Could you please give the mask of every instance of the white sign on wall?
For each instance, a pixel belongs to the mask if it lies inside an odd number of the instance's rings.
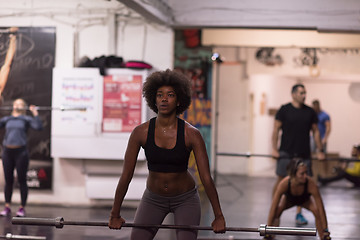
[[[82,68],[60,69],[55,68],[53,71],[53,83],[52,106],[55,108],[61,107],[71,110],[57,111],[52,111],[51,153],[52,157],[88,159],[123,159],[131,129],[128,131],[107,132],[102,130],[103,122],[104,90],[104,77],[100,75],[98,68]],[[122,76],[134,76],[141,79],[138,96],[141,96],[142,84],[148,74],[147,70],[115,69],[109,69],[106,73],[116,79]],[[147,113],[147,107],[143,98],[141,98],[141,109],[140,113],[141,117],[141,122],[148,120]],[[143,151],[141,149],[138,160],[144,160],[145,158]],[[70,109],[73,108],[86,108],[86,111],[75,111]]]

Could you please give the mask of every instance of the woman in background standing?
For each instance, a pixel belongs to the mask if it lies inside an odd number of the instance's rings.
[[[5,188],[4,192],[5,196],[5,208],[0,214],[2,216],[11,216],[11,210],[10,206],[13,192],[14,174],[15,167],[17,171],[17,178],[20,186],[21,204],[19,209],[15,215],[21,217],[25,216],[25,207],[28,195],[28,188],[26,180],[29,163],[29,157],[27,147],[27,132],[29,128],[36,130],[42,130],[42,123],[38,115],[38,112],[36,106],[30,104],[29,109],[34,117],[25,115],[27,107],[26,102],[20,98],[13,101],[13,109],[10,116],[6,116],[0,119],[0,128],[5,128],[5,133],[3,141],[2,161],[5,179]]]

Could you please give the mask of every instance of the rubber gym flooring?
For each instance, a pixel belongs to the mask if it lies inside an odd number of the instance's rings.
[[[252,177],[233,175],[217,175],[217,186],[223,211],[228,227],[244,227],[257,228],[262,224],[266,223],[271,200],[271,193],[275,177]],[[342,180],[319,188],[321,192],[327,214],[329,229],[333,240],[360,239],[360,189],[352,187],[351,183]],[[130,228],[124,228],[120,230],[111,230],[106,227],[72,226],[66,225],[61,229],[45,226],[11,225],[11,217],[0,217],[0,239],[9,233],[16,235],[44,236],[48,240],[102,240],[129,239]],[[27,208],[27,217],[51,218],[62,217],[66,220],[77,221],[102,221],[107,222],[111,206],[105,207],[94,207],[90,208],[84,207],[51,206],[47,205],[42,206],[29,204]],[[224,234],[215,234],[210,231],[199,231],[198,239],[262,239],[259,233],[247,232],[228,232]],[[205,195],[201,192],[202,210],[201,226],[211,226],[213,215],[211,207]],[[291,208],[282,214],[280,226],[295,227],[295,208]],[[174,230],[166,229],[160,229],[155,238],[159,240],[176,240]],[[121,214],[128,222],[132,222],[136,208],[136,202],[133,207],[125,207]],[[314,218],[311,212],[303,209],[303,214],[308,220],[308,224],[302,227],[315,228]],[[310,240],[319,238],[312,236],[282,236],[278,235],[276,239],[283,239]],[[173,224],[171,214],[165,220],[163,224]],[[13,212],[17,210],[17,205],[13,205]]]

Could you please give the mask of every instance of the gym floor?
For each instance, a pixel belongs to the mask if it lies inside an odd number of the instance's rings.
[[[271,200],[271,192],[276,178],[268,177],[250,177],[234,175],[217,175],[217,188],[228,227],[246,227],[257,228],[262,224],[266,223]],[[343,180],[320,188],[327,214],[329,229],[333,240],[342,239],[359,239],[360,233],[360,189],[353,188],[351,184]],[[39,226],[11,225],[11,217],[0,217],[0,239],[9,233],[17,235],[45,236],[47,240],[96,240],[129,239],[130,228],[124,228],[120,230],[111,230],[106,227],[75,226],[65,225],[63,229],[56,229],[55,227]],[[27,210],[27,217],[54,218],[60,216],[69,221],[107,221],[111,207],[84,208],[78,207],[50,206],[28,205]],[[238,232],[228,232],[224,234],[215,234],[210,231],[199,231],[198,239],[261,239],[260,233]],[[213,215],[211,207],[205,195],[201,192],[202,208],[201,226],[211,226]],[[280,226],[295,227],[295,207],[283,212]],[[155,238],[165,240],[176,239],[174,230],[160,229]],[[132,222],[136,208],[128,207],[122,211],[122,215],[128,222]],[[308,220],[306,227],[315,228],[314,218],[311,212],[303,209],[303,214]],[[318,237],[294,236],[282,236],[278,235],[275,239],[297,239],[302,240],[309,239],[318,239]],[[171,214],[165,220],[163,224],[173,224]],[[16,210],[17,206],[12,206]]]

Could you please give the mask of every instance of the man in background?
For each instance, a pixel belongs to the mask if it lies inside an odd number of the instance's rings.
[[[318,127],[320,134],[320,136],[324,152],[326,152],[327,148],[328,137],[329,137],[331,129],[331,125],[330,118],[329,114],[324,111],[321,109],[319,100],[314,100],[312,103],[314,111],[317,113],[318,119]],[[313,153],[315,150],[315,144],[313,144]]]
[[[273,195],[280,181],[287,176],[287,167],[293,158],[301,158],[307,166],[308,172],[308,176],[312,176],[311,163],[310,132],[311,131],[314,137],[317,149],[317,158],[323,161],[325,157],[317,124],[318,120],[316,112],[309,106],[305,105],[306,91],[304,85],[300,84],[295,84],[292,88],[291,92],[292,98],[292,102],[282,105],[278,112],[276,113],[274,127],[272,135],[272,156],[277,159],[276,172],[278,177],[273,190]],[[303,225],[307,224],[307,221],[301,212],[301,207],[297,207],[296,222],[299,225]],[[282,131],[280,148],[278,148],[278,141],[280,130]]]

